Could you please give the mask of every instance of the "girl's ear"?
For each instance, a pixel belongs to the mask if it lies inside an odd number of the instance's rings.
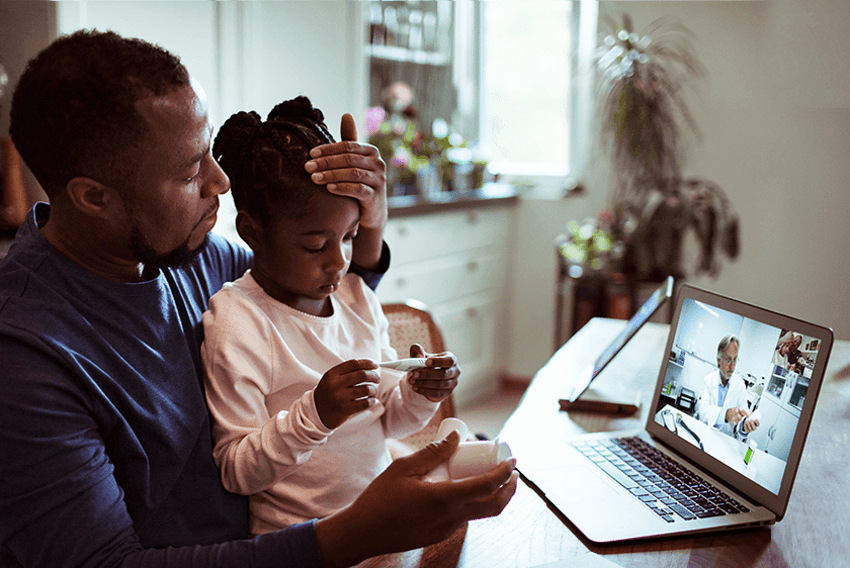
[[[259,252],[262,247],[262,225],[257,221],[247,212],[241,210],[238,211],[235,223],[238,234],[248,245],[255,253]]]

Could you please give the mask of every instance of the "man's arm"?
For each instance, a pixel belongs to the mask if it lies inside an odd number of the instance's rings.
[[[758,429],[759,423],[757,415],[751,419],[751,413],[748,408],[747,391],[746,385],[742,378],[736,375],[731,380],[734,382],[730,389],[729,397],[734,397],[734,401],[727,405],[731,407],[726,412],[726,421],[737,426],[740,421],[744,420],[742,427],[745,436]],[[735,432],[738,432],[737,427]]]
[[[110,424],[95,418],[102,413],[94,398],[76,387],[59,362],[6,336],[0,340],[3,363],[0,373],[4,394],[0,399],[0,518],[0,560],[14,559],[13,564],[27,568],[58,567],[143,566],[147,568],[195,566],[200,567],[321,566],[312,524],[305,524],[256,539],[243,538],[219,544],[207,544],[192,540],[198,536],[188,533],[175,539],[174,548],[145,548],[136,533],[134,520],[125,502],[125,488],[119,484],[114,463],[108,454],[105,438],[118,436],[128,425],[117,421]],[[136,467],[142,476],[148,466],[141,460]],[[197,511],[185,511],[187,519],[192,519]]]
[[[124,488],[119,484],[103,436],[111,436],[109,428],[121,429],[127,425],[98,423],[91,398],[75,387],[56,361],[19,344],[12,351],[8,340],[2,342],[4,396],[0,398],[0,467],[0,558],[12,558],[22,567],[97,567],[109,565],[158,567],[250,567],[320,566],[320,551],[328,565],[341,565],[373,555],[412,548],[442,540],[469,519],[499,514],[515,491],[516,474],[512,474],[513,462],[506,462],[489,474],[463,482],[427,483],[421,477],[450,456],[459,440],[455,438],[392,465],[348,508],[314,525],[306,523],[260,537],[207,545],[193,540],[193,534],[183,535],[187,541],[170,547],[144,548],[134,530],[134,521],[125,504]]]
[[[355,243],[352,262],[367,271],[379,272],[383,255],[383,230],[388,217],[386,190],[385,165],[378,151],[374,146],[358,143],[355,121],[351,114],[346,113],[341,119],[341,142],[315,147],[310,154],[312,159],[305,164],[305,169],[311,173],[314,183],[325,184],[330,192],[356,198],[361,204],[360,228]]]

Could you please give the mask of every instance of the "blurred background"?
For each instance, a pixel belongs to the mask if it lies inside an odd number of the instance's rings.
[[[278,102],[304,93],[323,111],[332,132],[338,133],[339,116],[350,111],[358,120],[360,138],[378,145],[389,166],[391,218],[385,235],[393,251],[393,266],[378,291],[383,302],[415,298],[431,307],[465,373],[456,393],[458,406],[495,392],[504,381],[527,381],[586,317],[597,315],[629,316],[641,287],[668,271],[683,281],[832,327],[840,339],[850,339],[850,267],[845,248],[850,241],[850,65],[843,49],[850,16],[850,4],[841,0],[589,2],[457,1],[57,1],[0,1],[0,62],[8,79],[0,99],[0,138],[7,139],[10,96],[26,62],[54,38],[80,28],[110,29],[158,43],[177,54],[208,92],[212,122],[218,126],[233,112],[250,108],[264,115]],[[657,180],[628,168],[615,152],[617,127],[642,133],[645,123],[631,115],[604,114],[600,104],[625,84],[637,94],[675,95],[661,118],[663,129],[645,138],[644,148],[673,132],[661,148],[676,160]],[[2,250],[8,249],[25,210],[45,196],[6,142],[3,154]],[[656,83],[643,72],[662,60],[660,18],[675,24],[672,33],[695,66],[667,68],[670,83]],[[221,213],[216,230],[233,236],[233,206]],[[582,290],[600,291],[604,301],[581,312]],[[641,250],[658,249],[651,272],[642,271]],[[626,216],[624,190],[637,191],[639,207]],[[629,302],[617,308],[618,287],[626,283]],[[652,215],[668,208],[668,221]]]

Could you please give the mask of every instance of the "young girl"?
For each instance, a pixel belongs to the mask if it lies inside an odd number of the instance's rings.
[[[391,461],[384,438],[402,438],[425,427],[440,402],[453,391],[459,371],[451,353],[429,356],[429,366],[400,382],[401,373],[378,368],[376,362],[398,358],[387,337],[388,324],[376,295],[357,274],[349,271],[353,241],[359,228],[360,206],[354,198],[335,195],[313,183],[305,168],[311,148],[333,141],[320,113],[305,96],[277,105],[264,123],[255,112],[234,114],[221,128],[212,151],[230,178],[238,213],[236,223],[239,234],[254,251],[253,269],[215,295],[203,319],[205,336],[201,353],[206,372],[206,394],[214,429],[214,457],[228,491],[250,495],[251,529],[254,534],[264,534],[292,524],[327,515],[351,503]],[[411,347],[411,356],[424,356],[419,346]]]

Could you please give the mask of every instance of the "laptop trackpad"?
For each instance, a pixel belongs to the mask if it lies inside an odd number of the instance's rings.
[[[559,468],[540,471],[535,473],[532,479],[550,500],[557,498],[558,502],[574,504],[579,507],[586,506],[587,502],[596,504],[618,500],[618,490],[614,488],[619,486],[615,481],[611,480],[611,484],[600,476],[605,474],[584,463],[576,463],[567,468]]]
[[[537,472],[530,478],[544,493],[549,500],[589,539],[596,542],[608,542],[634,531],[634,522],[654,523],[658,519],[645,505],[631,495],[615,481],[593,466],[582,462],[583,456],[567,469],[553,469]]]

